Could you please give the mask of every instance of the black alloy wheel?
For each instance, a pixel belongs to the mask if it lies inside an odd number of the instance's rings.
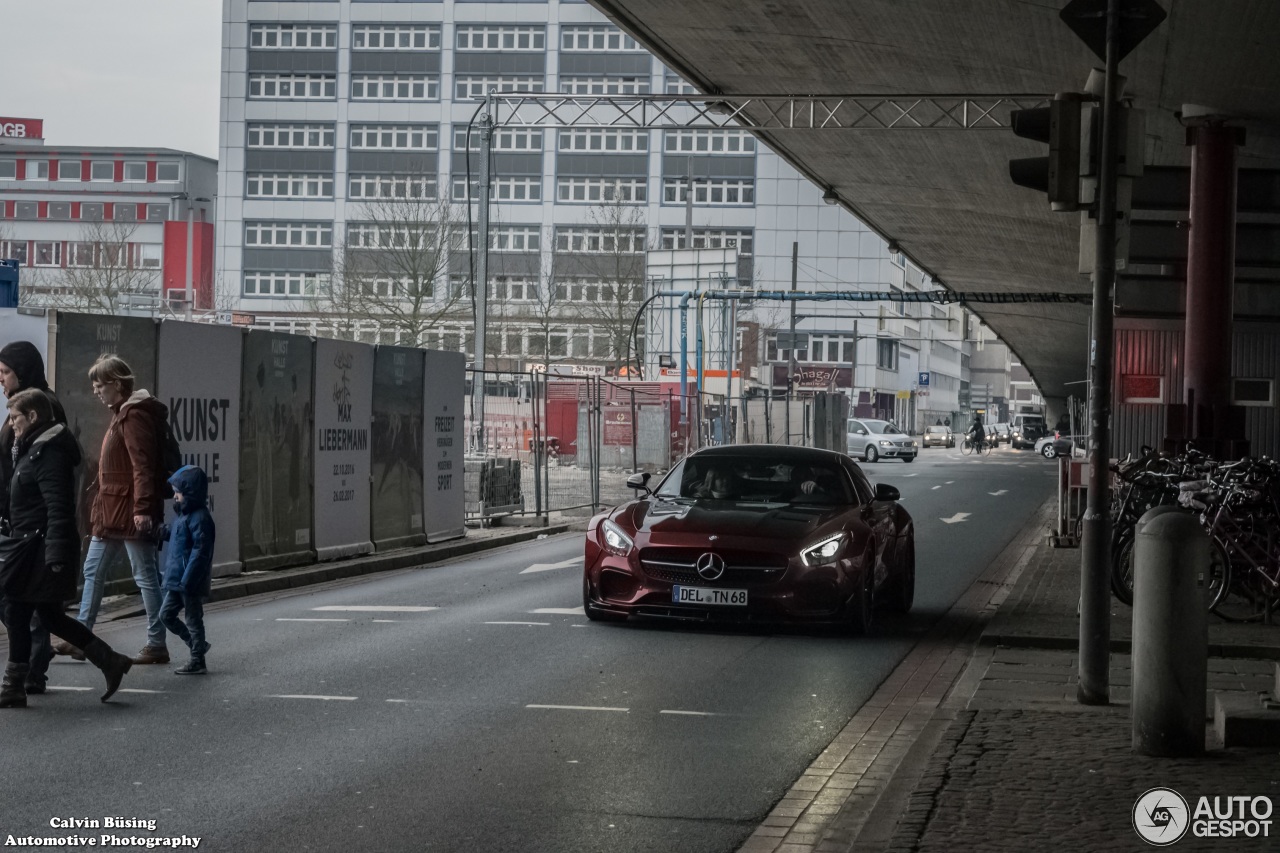
[[[862,573],[860,579],[859,589],[852,602],[848,627],[849,633],[855,636],[866,636],[871,633],[874,621],[874,589],[875,549],[871,546],[864,556]]]

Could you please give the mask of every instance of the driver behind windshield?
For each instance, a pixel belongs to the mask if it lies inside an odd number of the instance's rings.
[[[715,468],[710,470],[702,483],[694,488],[693,496],[697,498],[709,498],[722,500],[731,498],[732,488],[732,479],[730,473],[725,469]]]

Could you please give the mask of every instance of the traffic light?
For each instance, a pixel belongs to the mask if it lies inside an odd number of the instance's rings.
[[[1015,135],[1049,144],[1048,156],[1014,159],[1009,162],[1010,177],[1015,184],[1046,193],[1053,211],[1072,211],[1078,209],[1080,200],[1081,108],[1082,96],[1076,93],[1059,93],[1048,107],[1011,111],[1011,126]]]

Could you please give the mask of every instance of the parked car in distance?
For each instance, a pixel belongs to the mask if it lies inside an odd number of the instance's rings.
[[[993,435],[997,444],[1006,443],[1010,443],[1011,439],[1011,430],[1009,424],[1004,422],[999,422],[992,425],[989,430],[989,435]]]
[[[946,426],[935,426],[926,427],[921,438],[921,447],[937,446],[951,448],[955,448],[955,437],[950,428]]]
[[[901,458],[905,462],[914,462],[918,451],[917,442],[905,434],[892,422],[882,420],[861,418],[850,418],[847,423],[847,451],[850,456],[858,457],[868,462],[875,462],[882,458]]]
[[[876,604],[902,614],[912,608],[915,585],[914,525],[910,513],[899,502],[899,490],[884,483],[872,484],[855,461],[838,452],[772,445],[739,445],[702,449],[682,459],[655,488],[648,473],[632,474],[626,482],[638,496],[591,519],[585,538],[583,601],[586,616],[593,621],[621,621],[631,617],[744,623],[840,624],[856,635],[870,631]]]

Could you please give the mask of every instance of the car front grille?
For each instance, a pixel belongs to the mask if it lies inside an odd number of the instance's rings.
[[[641,551],[640,564],[646,575],[656,580],[679,584],[708,583],[697,573],[696,564],[699,557],[708,552],[714,552],[726,561],[725,573],[714,583],[728,585],[759,585],[775,582],[786,572],[787,558],[782,555],[708,549],[702,550],[682,548],[646,548]]]

